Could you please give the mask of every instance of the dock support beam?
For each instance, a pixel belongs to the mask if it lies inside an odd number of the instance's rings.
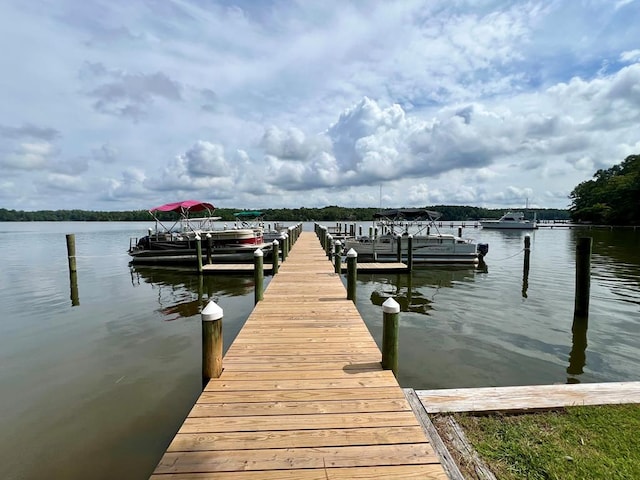
[[[356,298],[357,267],[357,253],[352,247],[347,253],[347,299],[352,300],[355,304]]]
[[[223,309],[214,302],[210,301],[201,312],[202,328],[202,371],[203,391],[210,378],[218,378],[222,372],[223,335],[222,328]]]
[[[261,249],[257,249],[254,253],[254,281],[255,285],[254,300],[254,304],[256,304],[263,299],[264,274],[263,263],[264,265],[263,252]]]
[[[394,299],[390,297],[382,304],[383,316],[382,358],[382,367],[386,370],[392,370],[397,378],[398,364],[398,337],[399,325],[398,321],[400,306]]]

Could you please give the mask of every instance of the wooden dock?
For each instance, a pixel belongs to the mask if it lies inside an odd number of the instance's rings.
[[[346,299],[346,290],[313,232],[303,232],[283,264],[226,354],[220,379],[211,379],[157,466],[151,479],[318,479],[400,479],[421,478],[445,480],[447,476],[430,442],[391,371],[382,370],[380,351],[353,303]]]

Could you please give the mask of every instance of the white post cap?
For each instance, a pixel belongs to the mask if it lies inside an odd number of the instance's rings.
[[[384,313],[395,314],[400,312],[400,306],[397,301],[396,301],[391,297],[389,297],[382,305],[383,314]]]
[[[350,258],[357,258],[358,255],[356,251],[352,248],[347,252],[347,257]]]
[[[195,240],[200,241],[201,239],[201,238],[199,234],[197,234],[196,233]]]
[[[259,248],[254,251],[254,257],[263,257],[264,255],[263,251]]]
[[[219,306],[213,301],[210,301],[201,312],[201,317],[202,321],[213,321],[221,319],[223,316],[223,309]]]
[[[343,244],[339,241],[341,240],[337,240],[335,243],[335,245],[340,246]]]
[[[272,243],[272,245],[277,246],[275,245],[279,245],[279,243],[277,239],[274,239]]]
[[[206,238],[211,238],[212,237],[211,233],[207,233],[206,236]]]

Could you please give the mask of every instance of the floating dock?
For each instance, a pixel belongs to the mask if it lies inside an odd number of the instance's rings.
[[[303,232],[273,279],[223,359],[223,372],[219,378],[210,380],[154,471],[151,479],[318,479],[400,479],[421,478],[445,480],[447,476],[428,438],[392,372],[381,368],[381,353],[352,301],[346,299],[346,289],[313,232]]]

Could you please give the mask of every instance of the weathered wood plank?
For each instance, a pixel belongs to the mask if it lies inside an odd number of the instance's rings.
[[[545,385],[454,389],[432,390],[417,390],[416,392],[428,413],[448,412],[481,411],[523,410],[554,408],[577,405],[619,404],[626,403],[640,403],[640,382],[612,382],[608,383]]]
[[[419,426],[395,426],[393,427],[341,428],[306,430],[289,430],[234,432],[181,433],[177,434],[167,450],[171,452],[217,450],[238,450],[254,448],[258,444],[262,449],[285,448],[347,446],[359,446],[376,444],[425,443],[424,433]]]
[[[306,389],[294,390],[272,391],[231,391],[205,390],[200,397],[202,401],[210,403],[215,402],[228,403],[234,401],[243,403],[273,401],[319,401],[334,400],[338,401],[345,400],[358,400],[382,398],[385,399],[401,399],[405,397],[399,388],[391,387],[369,387],[371,388],[353,389],[322,389],[310,390]]]
[[[208,403],[200,401],[194,406],[189,414],[189,418],[202,417],[220,417],[233,416],[307,414],[336,413],[404,411],[411,409],[407,402],[399,399],[379,399],[373,400],[305,401],[260,402]]]
[[[422,427],[427,434],[431,444],[450,480],[465,480],[457,465],[430,419],[421,402],[413,389],[403,389],[406,397]]]
[[[424,464],[426,465],[396,466],[383,466],[335,468],[301,469],[284,470],[233,472],[188,473],[153,475],[151,480],[242,480],[372,480],[396,480],[401,479],[446,480],[447,476],[440,466],[435,464]]]
[[[158,465],[155,473],[264,470],[294,468],[316,468],[364,466],[415,465],[437,463],[435,454],[428,443],[404,444],[365,446],[275,449],[257,450],[237,450],[166,453]]]
[[[409,411],[387,412],[343,413],[311,414],[293,414],[286,416],[268,416],[227,417],[222,421],[216,417],[187,417],[178,433],[231,432],[239,432],[269,430],[297,430],[312,429],[399,426],[414,426],[418,423],[410,409]]]

